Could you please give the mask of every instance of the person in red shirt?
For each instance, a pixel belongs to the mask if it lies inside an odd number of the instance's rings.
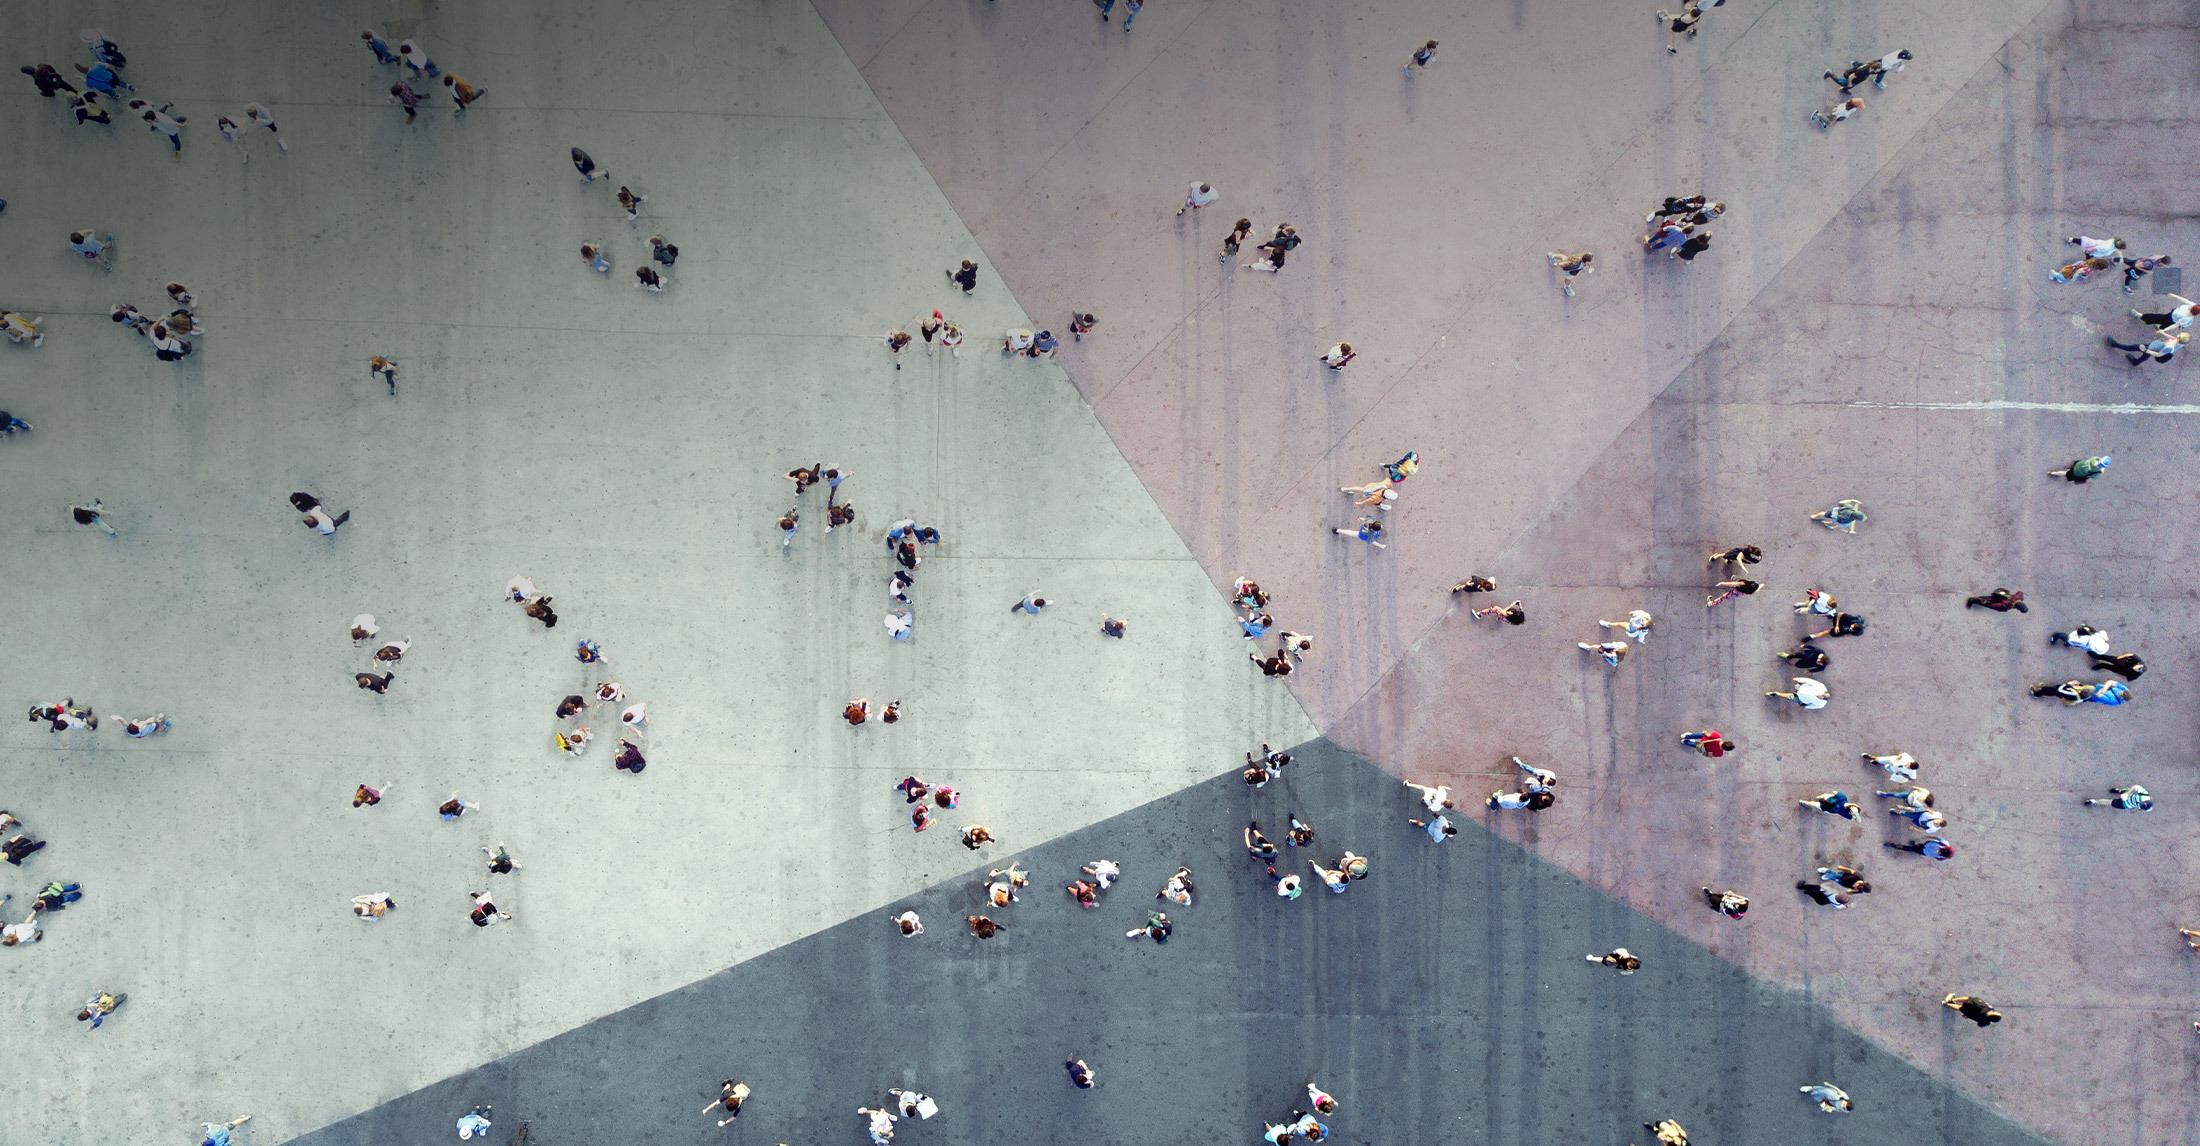
[[[1718,758],[1736,749],[1737,745],[1725,738],[1722,732],[1715,730],[1705,730],[1684,734],[1681,738],[1682,744],[1695,748],[1705,757]]]

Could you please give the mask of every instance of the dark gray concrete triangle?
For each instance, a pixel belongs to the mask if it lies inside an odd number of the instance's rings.
[[[984,866],[908,901],[926,918],[927,934],[903,940],[881,912],[858,918],[294,1140],[300,1146],[396,1146],[454,1141],[453,1122],[478,1102],[494,1104],[492,1143],[506,1143],[524,1118],[540,1146],[633,1142],[863,1142],[857,1106],[877,1104],[889,1086],[917,1087],[939,1099],[939,1117],[902,1128],[900,1142],[1258,1142],[1263,1118],[1282,1120],[1316,1079],[1344,1104],[1331,1123],[1336,1142],[1645,1143],[1644,1121],[1675,1116],[1701,1146],[1829,1141],[2034,1146],[2044,1142],[1856,1034],[1803,995],[1762,983],[1474,823],[1486,814],[1471,793],[1458,838],[1438,846],[1405,822],[1419,807],[1399,783],[1359,757],[1318,741],[1300,747],[1284,781],[1250,791],[1231,773],[1019,855],[1033,882],[991,942],[970,937],[960,919],[979,910]],[[1372,857],[1373,875],[1338,897],[1316,887],[1295,903],[1279,899],[1239,846],[1239,830],[1254,816],[1275,838],[1294,809],[1318,828],[1314,853],[1329,860],[1345,847]],[[1124,939],[1178,863],[1192,866],[1199,891],[1167,946]],[[1121,862],[1126,877],[1096,911],[1081,911],[1060,890],[1079,865],[1104,856]],[[729,1074],[755,1089],[740,1122],[721,1132],[701,1110]],[[1859,1104],[1847,1117],[1819,1114],[1797,1088],[1823,1079],[1846,1088]],[[1643,957],[1644,970],[1625,978],[1582,958],[1620,944]],[[1098,1089],[1074,1091],[1061,1065],[1074,1052],[1099,1071]],[[1948,1016],[1950,1040],[2007,1037]],[[575,920],[577,943],[591,926],[618,926],[616,904],[599,920]],[[1772,873],[1763,894],[1790,881]]]

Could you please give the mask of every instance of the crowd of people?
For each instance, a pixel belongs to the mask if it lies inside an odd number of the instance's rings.
[[[597,735],[587,722],[616,712],[620,727],[612,767],[633,777],[644,771],[649,709],[610,674],[600,645],[584,637],[572,647],[581,678],[553,707],[552,747],[566,756],[584,757]],[[1281,849],[1251,817],[1240,836],[1257,878],[1286,903],[1301,898],[1306,881],[1282,849],[1296,849],[1323,887],[1340,896],[1371,874],[1372,860],[1353,851],[1315,852],[1315,827],[1286,806]],[[1866,634],[1869,620],[1844,610],[1831,591],[1813,586],[1793,606],[1805,626],[1794,648],[1777,655],[1801,675],[1763,695],[1814,712],[1830,705],[1828,641]],[[1909,751],[1865,752],[1862,764],[1886,777],[1872,793],[1910,832],[1883,845],[1942,864],[1957,855],[1948,822]],[[96,30],[83,34],[90,61],[73,64],[81,89],[51,63],[22,67],[43,98],[66,96],[76,125],[113,123],[107,105],[134,91],[120,46]],[[2084,622],[2051,636],[2051,646],[2082,652],[2099,680],[2040,681],[2029,692],[2069,704],[2128,704],[2146,663],[2134,652],[2112,652],[2108,632]],[[1235,623],[1245,640],[1259,643],[1248,657],[1266,678],[1289,677],[1314,647],[1310,635],[1278,627],[1267,591],[1241,575],[1230,589]],[[1708,250],[1727,204],[1700,192],[1667,197],[1644,217],[1642,248],[1687,263]],[[359,34],[379,65],[400,68],[388,95],[413,124],[423,95],[412,83],[440,79],[458,116],[488,91],[442,69],[413,38],[392,46],[371,28]],[[888,558],[886,632],[895,643],[913,639],[919,547],[942,544],[940,530],[904,517],[883,531]],[[154,319],[127,302],[112,305],[110,320],[146,338],[159,361],[183,361],[207,333],[189,288],[169,282],[170,312]],[[1341,487],[1357,513],[1333,534],[1386,549],[1385,520],[1420,461],[1410,450],[1367,484]],[[2200,304],[2171,293],[2174,307],[2128,313],[2151,330],[2138,342],[2105,339],[2133,365],[2169,362],[2189,339]],[[786,472],[797,500],[776,522],[784,551],[792,550],[806,491],[826,485],[823,533],[854,526],[856,509],[841,498],[845,467],[820,462]],[[2172,258],[2131,255],[2124,238],[2069,237],[2082,256],[2049,276],[2073,284],[2120,266],[2126,294]],[[1830,910],[1845,910],[1874,888],[1856,857],[1826,855],[1792,885],[1801,897]],[[349,625],[349,639],[372,660],[352,677],[359,690],[386,695],[413,639],[378,640],[382,628],[371,613],[359,613]],[[1845,99],[1810,116],[1822,130],[1865,107],[1851,92],[1866,81],[1881,89],[1913,56],[1901,49],[1824,74]],[[1713,551],[1707,609],[1753,597],[1765,586],[1751,576],[1766,550],[1752,543]],[[1340,1103],[1311,1081],[1304,1101],[1259,1134],[1273,1146],[1325,1141]],[[1512,782],[1485,797],[1487,809],[1536,813],[1556,806],[1559,776],[1513,755]],[[967,933],[981,941],[1008,933],[1005,917],[1032,876],[1013,862],[985,873],[986,913],[964,916]],[[1596,618],[1603,639],[1576,643],[1615,671],[1650,640],[1657,618],[1638,607],[1617,620]],[[874,1143],[890,1142],[898,1122],[931,1119],[939,1110],[932,1096],[897,1087],[876,1105],[857,1108]],[[918,332],[929,356],[936,342],[959,359],[965,331],[935,307],[916,323],[893,326],[882,335],[895,370]],[[42,941],[41,917],[62,911],[83,896],[81,884],[53,878],[35,896],[24,919],[0,927],[0,947]],[[1458,835],[1450,786],[1407,781],[1420,806],[1404,822],[1438,845]],[[910,775],[897,784],[913,832],[925,832],[936,812],[959,810],[964,792]],[[1105,857],[1079,867],[1061,887],[1081,909],[1097,909],[1124,873],[1119,862]],[[58,734],[96,735],[101,718],[66,696],[30,707],[28,718]],[[187,118],[169,104],[133,97],[123,106],[181,156]],[[502,596],[547,630],[560,623],[551,598],[523,574],[509,581]],[[1291,753],[1264,744],[1246,754],[1241,777],[1249,790],[1264,789],[1293,765]],[[254,101],[215,126],[233,144],[260,129],[289,151],[268,106]],[[1294,225],[1282,222],[1242,268],[1279,273],[1303,240]],[[0,859],[21,868],[48,845],[0,810]],[[634,286],[662,293],[680,248],[655,233]],[[68,247],[90,264],[112,271],[115,234],[88,226],[68,233]],[[332,512],[311,492],[289,497],[305,527],[332,538],[353,514]],[[1051,359],[1061,345],[1051,330],[1007,329],[1002,354]],[[1795,800],[1804,811],[1855,820],[1865,806],[1840,786]],[[1552,251],[1546,257],[1567,297],[1596,265],[1592,252]],[[2144,811],[2154,806],[2148,789],[2134,781],[2082,799],[2085,806]],[[1695,35],[1705,7],[1691,2],[1677,12],[1657,11],[1671,53]],[[753,1093],[746,1083],[728,1077],[703,1110],[732,1125]],[[1809,516],[1826,529],[1854,534],[1868,519],[1860,502],[1845,498]],[[841,712],[850,728],[903,719],[899,698],[878,707],[858,695]],[[490,890],[464,891],[470,924],[483,929],[513,919]],[[1178,924],[1165,909],[1149,907],[1124,937],[1166,945]],[[1192,868],[1178,865],[1153,896],[1173,908],[1191,908],[1196,890]],[[101,986],[74,1013],[97,1030],[130,996]],[[13,343],[41,346],[45,332],[38,318],[0,309],[0,329]],[[1741,747],[1717,728],[1681,734],[1680,745],[1716,760]],[[1948,993],[1941,1004],[1984,1029],[2003,1017],[1979,996]],[[1709,910],[1742,921],[1751,903],[1744,890],[1700,888]],[[1830,1081],[1798,1088],[1821,1112],[1850,1112],[1854,1100]],[[365,924],[387,919],[399,904],[389,892],[353,896],[350,910]],[[2078,485],[2107,474],[2112,456],[2079,458],[2048,475]],[[2022,590],[1997,588],[1966,599],[1965,608],[2026,612]],[[522,869],[506,842],[481,846],[486,869],[473,884]],[[165,734],[173,723],[159,714],[108,718],[132,738]],[[108,507],[97,499],[68,508],[74,522],[116,535]],[[1620,946],[1585,960],[1630,976],[1644,969],[1643,959]],[[1176,215],[1203,212],[1222,197],[1211,183],[1194,181]],[[577,145],[568,153],[583,186],[609,180],[609,172]],[[1471,609],[1471,617],[1526,624],[1524,600]],[[1643,1124],[1663,1146],[1687,1146],[1687,1131],[1671,1118]],[[1239,218],[1223,241],[1222,262],[1236,258],[1254,230],[1251,218]],[[376,808],[394,785],[361,782],[350,792],[354,809]],[[490,1107],[478,1106],[457,1121],[459,1138],[473,1138],[491,1128]],[[203,1125],[205,1146],[227,1146],[248,1117]],[[999,842],[983,823],[962,825],[958,841],[971,853]],[[1073,1088],[1092,1089],[1098,1074],[1074,1053],[1063,1063]],[[579,244],[587,268],[609,274],[608,244],[592,238]],[[455,790],[435,808],[450,823],[481,807]],[[945,277],[967,296],[977,288],[978,263],[966,258]],[[1358,355],[1341,339],[1318,359],[1329,372],[1343,371]],[[1017,615],[1036,616],[1055,603],[1034,588],[1009,606]],[[620,184],[615,198],[632,226],[648,197]],[[1496,578],[1475,573],[1453,586],[1454,594],[1495,593]],[[926,934],[916,909],[888,915],[901,937]],[[1430,39],[1406,62],[1408,78],[1429,69],[1439,45]],[[376,354],[369,371],[396,393],[396,365]],[[1074,340],[1095,329],[1096,316],[1080,308],[1067,325]],[[1123,640],[1128,622],[1101,613],[1100,635]],[[0,411],[0,433],[28,432],[30,424]],[[2200,951],[2200,930],[2182,932]],[[1096,0],[1106,21],[1113,0]]]

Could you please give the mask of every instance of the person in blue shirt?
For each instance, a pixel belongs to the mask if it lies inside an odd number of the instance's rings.
[[[109,97],[116,95],[118,89],[136,91],[135,87],[122,77],[112,67],[102,62],[89,67],[80,63],[74,66],[82,75],[89,88]]]

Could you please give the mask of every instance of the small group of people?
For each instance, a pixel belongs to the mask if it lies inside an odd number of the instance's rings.
[[[187,335],[204,336],[208,330],[189,308],[195,305],[195,297],[183,284],[171,282],[166,287],[174,308],[164,319],[153,319],[140,313],[134,305],[123,303],[110,307],[110,320],[147,337],[159,361],[178,362],[193,353],[194,346],[183,338]],[[85,233],[72,233],[72,240]]]
[[[405,109],[407,125],[415,121],[418,107],[426,96],[411,86],[413,80],[431,80],[439,76],[454,105],[454,116],[461,114],[473,103],[487,94],[487,89],[472,84],[454,73],[444,72],[428,55],[418,39],[412,38],[403,39],[393,52],[384,36],[370,28],[360,31],[360,37],[381,65],[401,65],[401,78],[389,88],[389,102]]]
[[[1275,628],[1274,616],[1266,610],[1270,597],[1257,583],[1242,575],[1234,578],[1231,601],[1236,617],[1236,623],[1245,639],[1257,642]],[[1264,659],[1257,650],[1249,654],[1249,659],[1269,678],[1289,676],[1312,648],[1312,637],[1295,631],[1281,630],[1276,633],[1278,644],[1276,651]],[[1103,631],[1106,632],[1107,617],[1103,616]]]
[[[1667,196],[1661,205],[1645,216],[1646,230],[1639,240],[1647,253],[1663,251],[1670,257],[1689,262],[1709,248],[1713,235],[1707,224],[1725,214],[1726,205],[1701,193],[1682,196]]]
[[[1384,478],[1361,486],[1340,487],[1339,491],[1354,496],[1354,506],[1364,509],[1373,508],[1380,513],[1388,510],[1397,499],[1397,487],[1419,470],[1417,451],[1410,450],[1398,460],[1383,465]],[[1358,539],[1377,549],[1386,549],[1384,522],[1379,516],[1362,516],[1357,526],[1335,527],[1332,532],[1338,536]]]
[[[1287,255],[1298,247],[1302,241],[1294,225],[1287,223],[1277,224],[1271,237],[1257,248],[1256,262],[1242,264],[1242,269],[1259,269],[1278,274],[1286,262]],[[1225,239],[1222,256],[1223,262],[1235,256],[1252,230],[1251,220],[1242,218],[1235,223],[1231,232]]]

